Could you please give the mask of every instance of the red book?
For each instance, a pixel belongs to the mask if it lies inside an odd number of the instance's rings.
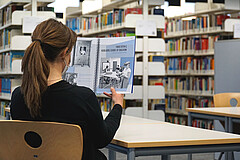
[[[222,25],[222,22],[224,15],[217,15],[217,25],[220,26]]]
[[[209,39],[205,38],[200,39],[202,40],[202,50],[208,50],[208,40]]]
[[[156,81],[155,85],[159,85],[163,86],[163,83],[157,82]]]
[[[127,8],[125,11],[125,16],[128,14],[142,14],[142,8]]]

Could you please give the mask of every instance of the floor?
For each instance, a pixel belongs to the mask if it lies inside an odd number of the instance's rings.
[[[206,153],[202,154],[193,154],[193,156],[192,160],[214,160],[214,153]],[[159,156],[147,156],[142,157],[137,157],[136,160],[161,160],[161,157]],[[171,160],[188,160],[187,155],[172,155],[171,158]],[[117,153],[117,157],[116,160],[127,160],[127,156],[125,154]],[[107,156],[108,156],[108,151],[109,150],[105,149],[100,150]]]

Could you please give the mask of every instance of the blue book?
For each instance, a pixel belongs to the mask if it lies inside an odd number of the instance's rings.
[[[150,61],[155,62],[164,62],[164,57],[162,56],[151,56],[150,59]]]

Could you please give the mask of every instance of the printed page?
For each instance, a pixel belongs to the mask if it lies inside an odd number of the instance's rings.
[[[71,61],[70,66],[65,75],[63,75],[63,79],[74,85],[83,86],[87,87],[95,91],[96,67],[97,56],[98,48],[98,38],[80,38],[80,36],[77,40],[76,44],[71,54]]]
[[[106,92],[110,93],[110,87],[114,87],[118,93],[132,93],[133,87],[134,66],[135,58],[135,37],[116,37],[114,38],[100,38],[100,51],[98,60],[96,88],[96,93],[99,94]]]

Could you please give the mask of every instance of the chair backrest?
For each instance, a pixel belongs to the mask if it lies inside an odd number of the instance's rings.
[[[21,159],[31,160],[35,159],[44,160],[56,159],[63,160],[81,160],[82,156],[83,148],[83,137],[81,128],[77,125],[68,124],[51,122],[40,122],[9,120],[0,121],[0,140],[1,138],[0,147],[0,160],[11,160],[16,159],[23,160]]]
[[[149,109],[148,114],[149,119],[161,121],[163,121],[164,123],[165,119],[165,114],[163,110],[150,110]]]
[[[139,118],[143,117],[142,112],[142,107],[127,107],[125,110],[125,115],[137,117],[141,117]]]
[[[214,106],[217,107],[239,107],[240,105],[240,93],[218,93],[220,94],[215,94],[213,98],[214,98]]]
[[[148,119],[163,121],[165,121],[165,115],[164,111],[160,110],[152,110],[148,111]],[[126,115],[131,116],[138,117],[142,118],[143,117],[142,112],[142,107],[128,107],[127,109],[126,107],[125,114]]]

